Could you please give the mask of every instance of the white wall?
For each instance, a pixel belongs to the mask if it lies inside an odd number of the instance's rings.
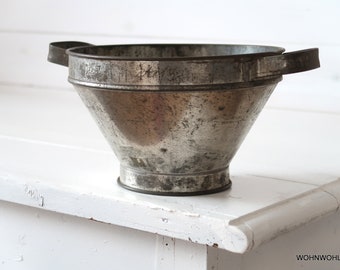
[[[336,0],[314,1],[303,0],[299,1],[289,0],[283,1],[247,0],[232,1],[220,0],[174,0],[170,1],[150,0],[103,0],[99,1],[83,0],[66,1],[36,0],[29,1],[21,0],[2,0],[0,4],[0,54],[2,66],[0,73],[0,83],[58,87],[67,87],[65,72],[46,62],[47,47],[49,42],[61,40],[81,40],[96,44],[130,43],[146,42],[150,43],[161,42],[244,43],[251,43],[283,46],[289,50],[311,47],[320,47],[322,70],[314,74],[339,82],[340,74],[337,64],[340,58],[339,48],[340,44],[340,35],[337,34],[340,23],[340,3]]]
[[[49,42],[63,40],[79,40],[97,44],[174,42],[235,43],[250,43],[282,46],[289,50],[319,47],[322,68],[316,71],[286,76],[284,82],[279,85],[285,91],[276,91],[269,105],[284,107],[302,107],[306,109],[335,110],[338,104],[329,104],[329,99],[325,100],[324,95],[339,99],[340,73],[338,66],[340,58],[340,36],[337,32],[340,24],[340,2],[336,0],[313,1],[307,0],[266,1],[262,0],[240,0],[236,1],[224,0],[174,0],[170,1],[154,0],[103,0],[95,1],[87,0],[59,1],[45,0],[2,0],[0,4],[0,59],[2,66],[0,70],[0,85],[13,85],[50,88],[71,88],[66,80],[67,70],[46,62],[46,57]],[[295,96],[308,95],[307,99],[294,98],[290,100],[291,95]]]

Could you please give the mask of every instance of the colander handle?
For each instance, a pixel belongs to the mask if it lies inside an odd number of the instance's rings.
[[[84,46],[92,46],[94,45],[88,43],[76,41],[64,41],[60,42],[56,42],[50,43],[49,47],[48,60],[50,62],[61,65],[66,66],[68,66],[68,55],[66,54],[66,50],[72,48]]]
[[[259,58],[255,64],[254,73],[251,77],[262,78],[272,76],[288,74],[306,71],[314,69],[320,67],[319,57],[319,53],[318,48],[313,48],[291,52],[286,53],[279,55],[268,56]]]

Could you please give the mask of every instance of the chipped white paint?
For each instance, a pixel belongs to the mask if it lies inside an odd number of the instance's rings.
[[[67,269],[140,269],[145,270],[154,269],[155,245],[155,235],[107,224],[95,222],[53,212],[47,211],[39,207],[27,207],[17,204],[8,203],[0,201],[0,270],[48,269],[52,270]]]
[[[35,170],[37,175],[41,175],[41,181],[34,181],[18,167],[16,176],[13,172],[6,174],[6,178],[0,178],[0,199],[31,206],[40,206],[47,210],[55,211],[107,223],[118,225],[185,240],[210,246],[214,246],[234,252],[243,253],[255,247],[297,227],[328,214],[336,212],[339,206],[340,180],[336,179],[325,184],[311,185],[281,180],[242,175],[234,177],[234,186],[230,191],[213,195],[204,196],[176,198],[144,195],[124,190],[111,181],[113,168],[109,166],[100,172],[102,185],[94,186],[91,182],[92,176],[86,174],[86,169],[75,168],[73,172],[69,170],[65,175],[59,173],[59,186],[53,179],[49,179],[49,172],[41,168],[42,159],[38,162],[30,158],[25,161],[31,172]],[[0,146],[5,145],[15,147],[19,147],[30,157],[36,152],[46,151],[43,158],[61,156],[60,151],[64,152],[63,148],[43,146],[20,143],[16,141],[0,139]],[[106,158],[106,154],[96,154],[72,149],[58,162],[58,166],[71,163],[73,159],[83,160],[86,165],[92,163],[92,170]],[[74,185],[68,181],[69,175],[82,180],[82,186]],[[10,161],[11,157],[8,153],[2,160],[0,153],[0,160]],[[248,189],[251,184],[256,188]]]
[[[16,262],[20,262],[24,261],[24,259],[23,255],[21,255],[17,257],[12,260]]]
[[[176,243],[175,245],[176,240],[173,238],[166,237],[162,236],[157,236],[156,249],[156,268],[162,270],[168,270],[175,269],[175,253]]]
[[[212,269],[209,262],[207,257],[208,253],[207,247],[203,245],[193,245],[189,242],[173,238],[162,236],[157,236],[156,241],[156,260],[155,269],[160,270],[185,270],[189,269],[202,270]]]
[[[25,184],[24,187],[24,191],[30,198],[36,202],[37,202],[38,206],[43,207],[44,205],[44,197],[40,194],[39,194],[38,190],[33,188],[31,185]]]

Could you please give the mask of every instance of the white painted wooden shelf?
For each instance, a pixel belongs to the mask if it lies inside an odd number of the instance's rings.
[[[80,217],[100,222],[117,225],[215,247],[238,253],[244,253],[288,231],[329,214],[338,211],[340,199],[340,115],[335,105],[331,112],[318,108],[318,112],[292,108],[280,109],[275,104],[277,99],[275,95],[261,114],[231,165],[231,178],[234,184],[230,190],[213,195],[186,197],[167,197],[139,194],[120,188],[116,182],[119,171],[118,162],[77,95],[72,89],[50,89],[8,86],[2,85],[0,91],[0,199],[6,201]]]

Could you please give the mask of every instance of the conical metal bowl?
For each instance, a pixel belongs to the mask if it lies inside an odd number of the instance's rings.
[[[50,44],[49,61],[69,67],[69,79],[90,111],[120,162],[120,171],[119,184],[128,189],[145,193],[165,195],[194,195],[218,192],[230,188],[229,165],[237,150],[283,74],[305,71],[319,67],[318,49],[311,49],[283,54],[284,49],[278,47],[247,45],[200,45],[180,44],[95,46],[80,42],[58,42]]]

